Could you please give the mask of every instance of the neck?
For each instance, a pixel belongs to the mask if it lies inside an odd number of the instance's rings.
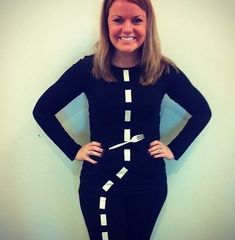
[[[125,67],[128,68],[135,66],[140,62],[139,54],[138,52],[128,53],[123,53],[116,51],[112,59],[112,64],[116,65],[114,66],[125,68]]]

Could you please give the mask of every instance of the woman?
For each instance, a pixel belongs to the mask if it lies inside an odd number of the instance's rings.
[[[149,240],[156,221],[167,195],[167,185],[164,159],[178,159],[199,134],[208,122],[211,116],[211,111],[205,99],[173,62],[162,55],[156,28],[153,8],[149,0],[104,0],[101,17],[101,33],[95,54],[80,60],[64,73],[59,80],[44,93],[35,106],[33,113],[36,120],[46,133],[65,154],[72,160],[84,161],[80,179],[79,195],[81,207],[91,240],[128,240],[132,239],[143,240]],[[63,128],[54,115],[82,92],[86,94],[89,104],[90,137],[91,141],[83,146],[76,143]],[[159,140],[160,110],[162,100],[165,94],[182,106],[192,116],[178,136],[167,146]]]

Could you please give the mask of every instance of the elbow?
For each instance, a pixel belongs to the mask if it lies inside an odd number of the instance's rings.
[[[212,117],[212,112],[210,108],[209,109],[209,105],[208,108],[207,108],[200,114],[202,121],[203,119],[202,123],[205,127],[209,122]]]
[[[34,108],[32,112],[32,115],[35,121],[40,125],[42,125],[40,123],[41,121],[40,114],[38,110],[36,109],[38,108]]]
[[[32,114],[35,120],[37,121],[37,118],[38,120],[40,113],[39,115],[39,111],[38,104],[36,104],[33,109]]]
[[[199,125],[203,128],[207,125],[212,117],[212,112],[209,106],[205,107],[207,108],[199,109],[201,110],[192,114],[191,115],[192,118],[196,120]]]
[[[208,123],[212,117],[212,112],[210,108],[208,106],[208,109],[205,115],[206,122]]]
[[[42,116],[43,115],[39,104],[37,103],[33,109],[32,113],[33,117],[36,121],[39,125],[40,124]]]
[[[33,117],[36,121],[41,127],[48,125],[50,121],[52,121],[55,117],[55,113],[43,102],[38,101],[34,107],[32,111],[32,115]]]

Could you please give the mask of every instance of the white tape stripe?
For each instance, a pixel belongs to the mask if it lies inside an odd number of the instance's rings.
[[[123,74],[124,80],[125,82],[129,82],[130,81],[129,74],[129,70],[123,70]]]
[[[115,175],[119,178],[122,179],[124,176],[128,171],[128,169],[124,167]]]
[[[102,232],[102,240],[109,240],[108,236],[108,232]]]
[[[109,180],[103,187],[102,187],[104,191],[105,189],[106,193],[112,186],[114,183],[113,182]]]
[[[126,103],[131,103],[132,101],[132,91],[130,90],[125,90],[125,99]]]
[[[101,209],[105,209],[106,205],[106,197],[100,197],[100,203],[99,208]]]
[[[101,214],[100,216],[101,226],[107,226],[107,215],[105,214]]]
[[[124,141],[127,142],[125,141],[130,141],[131,137],[131,133],[130,129],[124,129]]]
[[[131,153],[130,149],[124,149],[124,161],[130,161],[131,159]]]
[[[130,110],[126,110],[125,113],[125,122],[130,122],[131,120],[131,111]]]

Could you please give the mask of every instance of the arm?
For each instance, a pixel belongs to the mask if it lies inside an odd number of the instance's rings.
[[[54,84],[40,97],[35,106],[33,110],[33,115],[35,119],[40,126],[53,142],[66,154],[69,159],[74,160],[77,153],[81,146],[75,142],[65,130],[62,126],[58,120],[55,115],[63,108],[86,89],[87,75],[81,60],[75,64],[64,73],[55,84]]]
[[[194,87],[188,79],[181,71],[177,72],[175,70],[171,70],[171,72],[167,78],[168,83],[167,89],[167,93],[170,98],[176,102],[186,110],[191,116],[184,128],[168,146],[172,152],[176,160],[179,159],[189,146],[195,139],[200,133],[210,120],[211,116],[211,111],[207,102],[200,92]]]

